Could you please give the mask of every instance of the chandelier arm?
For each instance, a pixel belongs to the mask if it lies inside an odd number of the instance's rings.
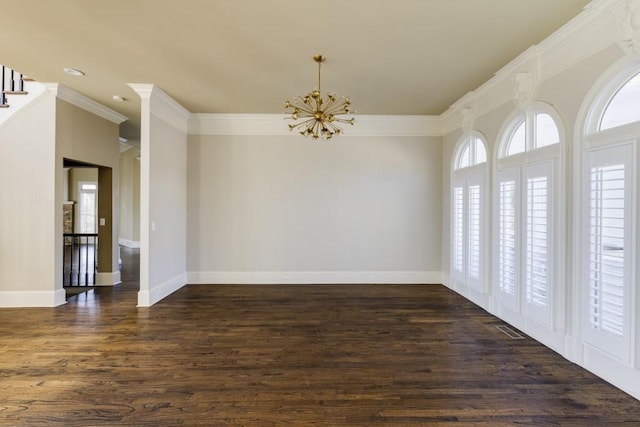
[[[355,121],[355,119],[354,118],[346,119],[339,118],[335,118],[334,122],[335,121],[336,122],[353,125]]]
[[[293,129],[295,129],[311,125],[315,120],[316,119],[310,118],[307,119],[294,125],[293,124]]]
[[[335,104],[337,105],[333,105],[329,108],[325,109],[325,112],[328,113],[336,115],[339,114],[348,114],[345,110],[346,104]]]
[[[295,99],[290,108],[297,108],[298,110],[306,112],[312,114],[314,113],[313,106],[308,103],[304,102],[305,101],[301,98],[299,99]]]
[[[329,101],[326,106],[325,108],[325,112],[331,112],[333,107],[336,103],[338,100],[334,97],[328,97]]]
[[[305,104],[304,104],[295,107],[297,108],[299,112],[302,112],[312,116],[315,114],[314,110]]]

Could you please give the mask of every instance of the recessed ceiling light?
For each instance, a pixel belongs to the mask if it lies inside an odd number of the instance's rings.
[[[64,72],[70,75],[75,76],[84,76],[85,74],[83,71],[71,68],[63,68]]]
[[[122,102],[126,100],[127,99],[123,97],[118,95],[115,95],[111,98],[114,100],[118,102]]]

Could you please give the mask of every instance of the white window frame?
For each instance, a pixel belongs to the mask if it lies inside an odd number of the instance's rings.
[[[623,365],[640,369],[640,339],[635,336],[640,328],[640,293],[636,266],[640,261],[638,245],[640,238],[640,228],[635,224],[638,220],[639,202],[638,168],[640,164],[640,120],[604,130],[599,129],[602,117],[610,101],[631,78],[640,72],[640,62],[632,59],[625,59],[605,73],[594,86],[582,107],[579,117],[584,117],[584,121],[577,124],[578,147],[575,158],[576,180],[582,184],[575,197],[576,205],[584,209],[588,208],[591,165],[606,162],[606,157],[622,147],[627,147],[627,153],[619,157],[620,162],[624,156],[625,174],[625,253],[624,319],[623,335],[621,339],[601,333],[594,333],[589,324],[589,283],[587,275],[589,267],[589,220],[585,218],[577,218],[574,228],[576,248],[582,248],[577,251],[574,274],[577,283],[575,293],[580,296],[580,304],[574,316],[575,322],[578,326],[574,333],[582,338],[582,343],[587,346],[607,355]],[[603,158],[594,160],[596,155]]]
[[[506,309],[510,312],[509,318],[524,326],[527,322],[532,321],[548,330],[560,331],[565,327],[564,306],[565,297],[564,282],[564,255],[565,201],[564,170],[563,163],[565,155],[565,133],[562,120],[554,108],[544,102],[533,102],[526,110],[513,112],[505,121],[495,150],[496,173],[494,175],[494,228],[496,235],[492,251],[493,255],[493,276],[496,281],[495,301],[499,313]],[[548,261],[547,305],[543,308],[527,302],[526,281],[526,258],[527,226],[526,222],[527,194],[527,178],[539,173],[541,167],[549,178],[548,221]],[[500,230],[500,183],[507,180],[516,181],[516,244],[517,292],[513,294],[505,293],[500,288],[500,243],[498,234]],[[559,143],[535,148],[535,118],[536,114],[546,114],[552,118],[558,130]],[[507,155],[509,144],[514,133],[523,122],[526,122],[525,152]]]
[[[488,275],[487,258],[488,248],[487,235],[489,214],[488,209],[488,195],[489,191],[488,178],[488,165],[489,159],[486,138],[479,131],[472,131],[465,134],[457,143],[451,166],[451,192],[452,196],[450,214],[451,233],[450,238],[451,245],[450,252],[450,275],[453,288],[466,293],[471,291],[477,294],[485,294],[488,290]],[[479,243],[478,258],[479,272],[478,277],[473,277],[469,271],[469,248],[470,244],[469,235],[470,230],[469,189],[474,186],[480,186],[479,209]],[[462,188],[462,253],[463,267],[462,272],[456,269],[454,260],[456,240],[455,231],[455,188]],[[477,139],[483,145],[486,155],[486,161],[480,163],[476,162],[475,144],[471,143]],[[462,153],[469,146],[470,166],[464,167],[458,167]]]

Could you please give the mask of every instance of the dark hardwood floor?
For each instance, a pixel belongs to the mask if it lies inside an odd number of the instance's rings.
[[[333,426],[544,425],[640,425],[640,402],[601,380],[530,339],[513,340],[494,327],[502,323],[444,287],[435,285],[187,286],[151,308],[136,308],[138,255],[128,250],[123,255],[123,284],[112,288],[99,288],[70,298],[67,305],[49,309],[0,309],[0,426],[122,426]]]

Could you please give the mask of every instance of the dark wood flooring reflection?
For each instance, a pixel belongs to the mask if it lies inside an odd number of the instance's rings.
[[[124,253],[123,284],[113,288],[100,288],[72,297],[65,306],[48,309],[0,309],[0,426],[91,426],[95,425],[164,426],[369,426],[508,425],[640,425],[640,402],[611,386],[530,339],[512,340],[494,327],[502,323],[442,286],[387,285],[243,286],[187,286],[151,308],[137,308],[137,253]]]

